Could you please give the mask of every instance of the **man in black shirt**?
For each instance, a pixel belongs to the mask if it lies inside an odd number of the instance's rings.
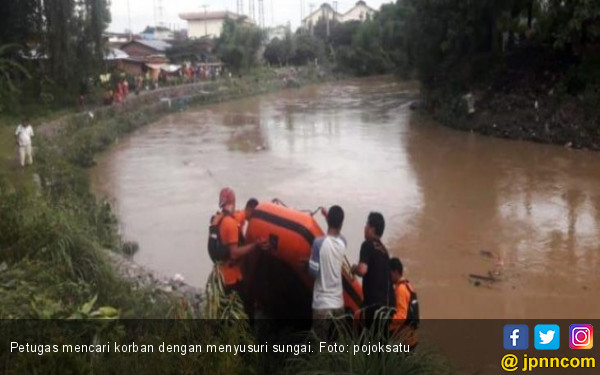
[[[365,229],[365,240],[361,247],[359,264],[353,268],[356,274],[363,277],[363,290],[365,315],[367,326],[370,326],[373,319],[377,311],[384,307],[394,308],[395,304],[395,298],[394,289],[390,277],[390,258],[387,250],[381,241],[385,226],[385,222],[382,214],[377,212],[371,212],[368,217]]]

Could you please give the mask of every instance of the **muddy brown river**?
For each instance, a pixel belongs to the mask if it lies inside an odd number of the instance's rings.
[[[239,207],[251,196],[265,201],[277,197],[288,205],[307,210],[339,203],[347,213],[343,231],[349,242],[348,257],[356,263],[367,215],[372,210],[384,213],[387,225],[383,239],[392,253],[404,261],[407,275],[419,292],[422,318],[597,318],[600,313],[600,153],[569,150],[561,147],[488,138],[444,128],[412,112],[407,106],[416,96],[417,86],[385,77],[332,83],[195,108],[169,116],[126,137],[99,158],[99,164],[91,172],[94,191],[114,202],[125,239],[139,242],[140,250],[134,260],[168,277],[180,272],[191,285],[203,286],[212,265],[206,250],[209,217],[217,210],[219,189],[231,185],[237,193]]]

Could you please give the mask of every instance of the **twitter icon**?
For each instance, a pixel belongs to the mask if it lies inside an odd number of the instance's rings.
[[[560,327],[557,325],[536,325],[534,331],[534,342],[536,350],[555,350],[559,349],[560,345]]]

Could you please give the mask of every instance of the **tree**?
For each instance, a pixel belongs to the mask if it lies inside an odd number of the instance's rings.
[[[220,59],[236,71],[247,69],[257,64],[258,60],[258,52],[264,38],[263,32],[255,25],[246,23],[245,19],[234,21],[227,18],[224,22],[222,32],[216,43],[216,52]]]
[[[166,51],[167,58],[174,62],[182,62],[186,61],[197,62],[199,61],[206,62],[211,55],[215,44],[214,40],[209,38],[202,38],[197,40],[187,40],[177,41],[173,43],[171,48]]]
[[[266,46],[265,51],[263,55],[264,59],[270,64],[287,65],[293,57],[297,48],[295,46],[296,42],[295,38],[288,29],[286,32],[285,37],[283,39],[275,38]]]
[[[290,60],[291,63],[297,65],[304,65],[315,61],[315,60],[323,62],[325,59],[325,45],[322,40],[307,34],[297,34],[295,37],[295,51]]]
[[[7,45],[0,46],[0,113],[4,110],[4,106],[7,104],[11,105],[13,101],[12,98],[19,90],[15,82],[19,75],[27,78],[31,77],[30,76],[27,70],[20,64],[11,57],[11,51],[18,50],[19,46],[15,44]]]
[[[287,63],[287,57],[285,53],[285,49],[284,42],[278,38],[274,38],[266,47],[263,56],[266,61],[270,64],[275,65],[275,64],[282,65]]]
[[[45,37],[44,47],[48,57],[49,76],[58,87],[65,88],[66,92],[72,93],[77,91],[82,82],[101,70],[104,54],[104,46],[102,34],[110,21],[110,14],[107,0],[45,0],[43,6]]]

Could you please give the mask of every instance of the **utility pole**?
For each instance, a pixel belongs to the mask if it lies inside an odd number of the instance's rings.
[[[154,23],[155,28],[157,24],[157,16],[156,1],[158,0],[153,0],[153,7]]]
[[[255,8],[255,0],[249,0],[249,16],[253,21],[257,22]]]
[[[133,39],[133,35],[131,21],[131,15],[130,0],[127,0],[128,14],[129,35],[129,40],[131,40]]]
[[[261,28],[263,28],[265,27],[265,23],[264,4],[264,0],[258,0],[258,4],[259,8],[258,13],[259,11],[259,23]]]
[[[325,13],[326,23],[326,35],[329,40],[330,32],[330,17],[327,13],[329,12],[329,10]]]
[[[300,10],[301,24],[301,26],[303,22],[305,17],[304,16],[304,0],[300,0]]]
[[[157,4],[158,21],[158,25],[155,25],[155,27],[158,26],[163,26],[164,24],[164,11],[163,4],[162,0],[157,0]]]
[[[207,4],[203,4],[202,6],[204,9],[204,16],[205,32],[204,36],[208,36],[207,27],[208,20],[207,17],[207,9],[208,5]]]
[[[309,16],[313,16],[312,15],[314,11],[315,5],[314,3],[310,3],[309,6],[310,11]],[[312,23],[312,18],[309,22],[309,24],[310,34],[313,35],[314,31],[314,26]]]
[[[335,12],[334,15],[334,19],[337,20],[338,10],[338,1],[333,1],[334,8]]]

